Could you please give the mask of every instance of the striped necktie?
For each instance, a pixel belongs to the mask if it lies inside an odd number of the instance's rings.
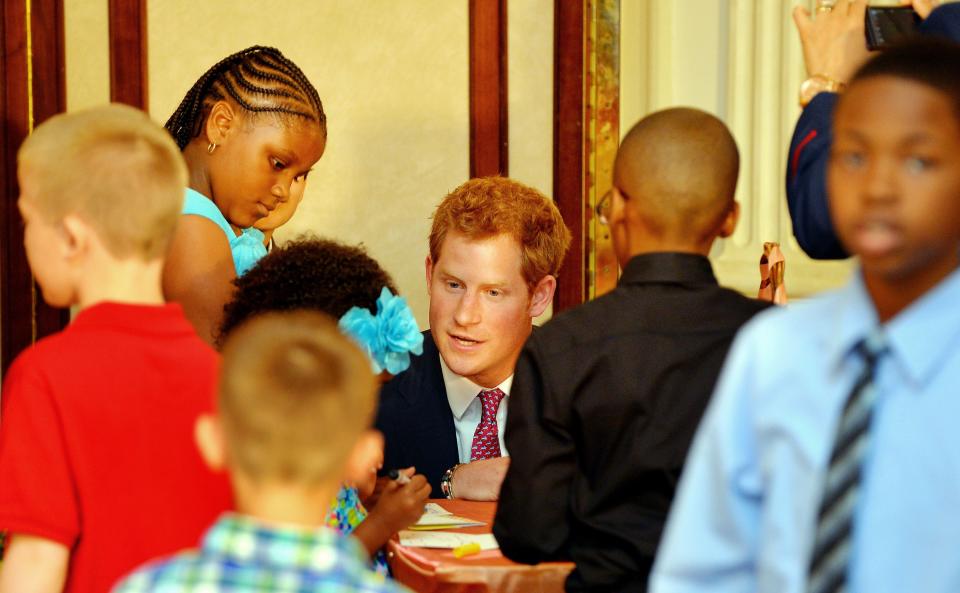
[[[869,447],[870,426],[876,394],[874,379],[877,362],[885,350],[882,334],[875,333],[857,344],[856,350],[865,364],[844,406],[833,445],[818,514],[812,555],[808,576],[807,593],[835,593],[846,589],[854,517],[861,481],[861,468]]]

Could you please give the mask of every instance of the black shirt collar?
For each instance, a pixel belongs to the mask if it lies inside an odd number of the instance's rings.
[[[618,284],[666,283],[683,284],[707,284],[716,285],[717,281],[708,258],[698,254],[675,252],[662,252],[640,254],[630,259],[624,268]]]

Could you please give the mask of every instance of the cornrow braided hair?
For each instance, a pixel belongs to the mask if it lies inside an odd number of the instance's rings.
[[[254,113],[280,113],[317,122],[326,136],[326,119],[318,93],[301,70],[278,50],[272,47],[254,46],[227,57],[216,64],[200,77],[187,93],[176,110],[164,125],[182,151],[193,138],[200,135],[204,120],[215,102],[229,97],[245,110]]]

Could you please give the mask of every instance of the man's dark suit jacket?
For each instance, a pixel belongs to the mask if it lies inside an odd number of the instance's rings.
[[[452,414],[447,397],[441,369],[439,352],[429,330],[424,332],[423,355],[412,357],[411,366],[383,386],[380,393],[380,401],[375,425],[385,436],[384,470],[414,466],[417,472],[425,476],[433,489],[430,497],[443,498],[439,480],[445,471],[459,462],[456,433]]]
[[[682,253],[653,253],[636,256],[626,264],[616,290],[553,318],[527,341],[516,366],[504,438],[512,459],[502,487],[493,530],[504,556],[525,563],[569,559],[577,563],[565,586],[570,592],[643,593],[686,454],[737,328],[769,305],[718,286],[707,257]]]

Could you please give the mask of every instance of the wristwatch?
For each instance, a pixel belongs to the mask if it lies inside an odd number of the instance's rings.
[[[822,92],[832,92],[837,93],[845,90],[846,84],[830,77],[824,74],[815,74],[802,82],[800,86],[799,95],[799,102],[801,107],[805,107],[816,95]]]
[[[440,480],[441,491],[447,499],[453,499],[455,498],[452,485],[452,481],[455,471],[462,465],[458,463],[445,471]]]

